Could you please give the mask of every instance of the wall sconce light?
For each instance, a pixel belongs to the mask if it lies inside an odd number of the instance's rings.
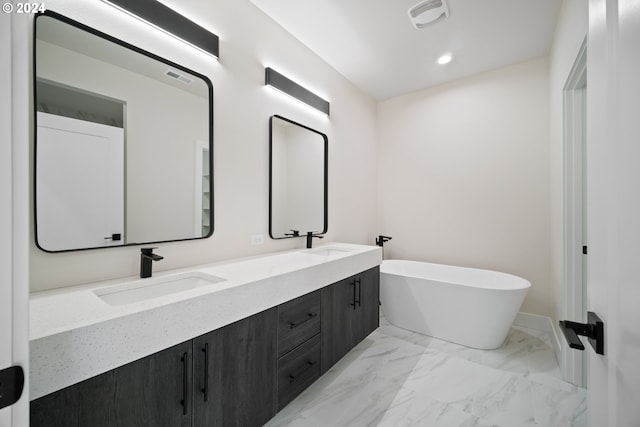
[[[155,0],[102,0],[105,2],[179,39],[208,54],[219,57],[219,39],[217,35],[198,25],[172,9]]]
[[[290,96],[295,98],[328,115],[330,110],[330,103],[312,92],[286,77],[269,67],[265,68],[265,85],[268,85],[285,93]]]

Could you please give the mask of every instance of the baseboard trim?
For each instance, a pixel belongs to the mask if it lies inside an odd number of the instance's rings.
[[[523,312],[519,312],[514,320],[513,325],[541,331],[548,333],[551,339],[552,348],[558,362],[560,363],[561,357],[561,348],[559,338],[553,325],[552,319],[548,316],[544,316]]]

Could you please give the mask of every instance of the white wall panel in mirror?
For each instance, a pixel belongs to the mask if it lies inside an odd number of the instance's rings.
[[[273,239],[291,237],[296,232],[301,235],[311,232],[324,234],[327,230],[327,164],[328,142],[326,135],[300,124],[276,115],[270,118],[270,235]]]
[[[208,179],[201,189],[203,169],[211,173],[212,147],[212,84],[206,77],[52,12],[36,16],[35,48],[36,110],[49,115],[70,117],[78,123],[93,122],[119,128],[123,136],[122,205],[123,229],[108,234],[120,234],[122,239],[119,243],[128,245],[209,237],[213,227],[203,228],[203,223],[212,224],[212,180]],[[49,135],[41,130],[38,115],[36,139],[36,237],[38,246],[45,251],[61,251],[111,246],[110,240],[96,245],[42,240],[51,228],[65,228],[61,234],[77,234],[81,232],[73,223],[60,222],[39,207],[41,200],[55,198],[55,193],[66,190],[41,185],[40,175],[51,159],[39,148],[56,143],[48,140]],[[76,155],[58,156],[58,171],[88,162],[78,151]],[[76,198],[89,204],[95,195],[81,192]],[[202,198],[204,189],[209,195],[203,212]],[[87,236],[84,242],[97,241],[98,236]],[[193,141],[205,141],[205,151]],[[94,221],[93,217],[84,219],[85,224]],[[193,160],[197,157],[202,160],[199,165]]]

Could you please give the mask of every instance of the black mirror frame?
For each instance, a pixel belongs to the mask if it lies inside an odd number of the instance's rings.
[[[328,138],[326,134],[279,115],[272,115],[269,119],[269,234],[270,238],[275,240],[292,238],[297,237],[305,237],[304,233],[299,236],[290,236],[274,237],[272,228],[273,192],[272,184],[273,171],[273,119],[276,118],[293,124],[317,134],[323,138],[324,144],[324,206],[323,213],[324,219],[323,230],[318,233],[321,234],[325,234],[328,229]]]
[[[35,14],[33,26],[33,40],[32,51],[33,73],[33,136],[34,142],[33,165],[33,206],[34,238],[36,246],[41,250],[48,253],[58,253],[102,249],[109,249],[162,243],[205,239],[211,237],[214,231],[214,157],[213,152],[214,148],[213,137],[214,118],[213,101],[213,85],[210,79],[204,75],[112,36],[81,23],[51,10],[47,10]],[[36,173],[37,173],[37,83],[37,56],[36,50],[37,36],[37,19],[41,17],[49,17],[60,21],[116,44],[190,74],[203,80],[208,88],[209,123],[208,127],[209,133],[208,143],[209,147],[209,164],[211,173],[209,181],[210,200],[210,232],[205,236],[180,239],[139,242],[115,246],[80,248],[53,251],[43,248],[38,241]]]

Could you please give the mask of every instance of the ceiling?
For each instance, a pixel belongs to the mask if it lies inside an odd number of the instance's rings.
[[[249,0],[367,94],[377,100],[383,100],[472,75],[489,70],[547,55],[551,45],[562,0],[448,0],[449,17],[435,22],[422,29],[416,29],[409,20],[408,10],[421,0]],[[437,58],[447,51],[455,56],[451,64],[437,65]]]

